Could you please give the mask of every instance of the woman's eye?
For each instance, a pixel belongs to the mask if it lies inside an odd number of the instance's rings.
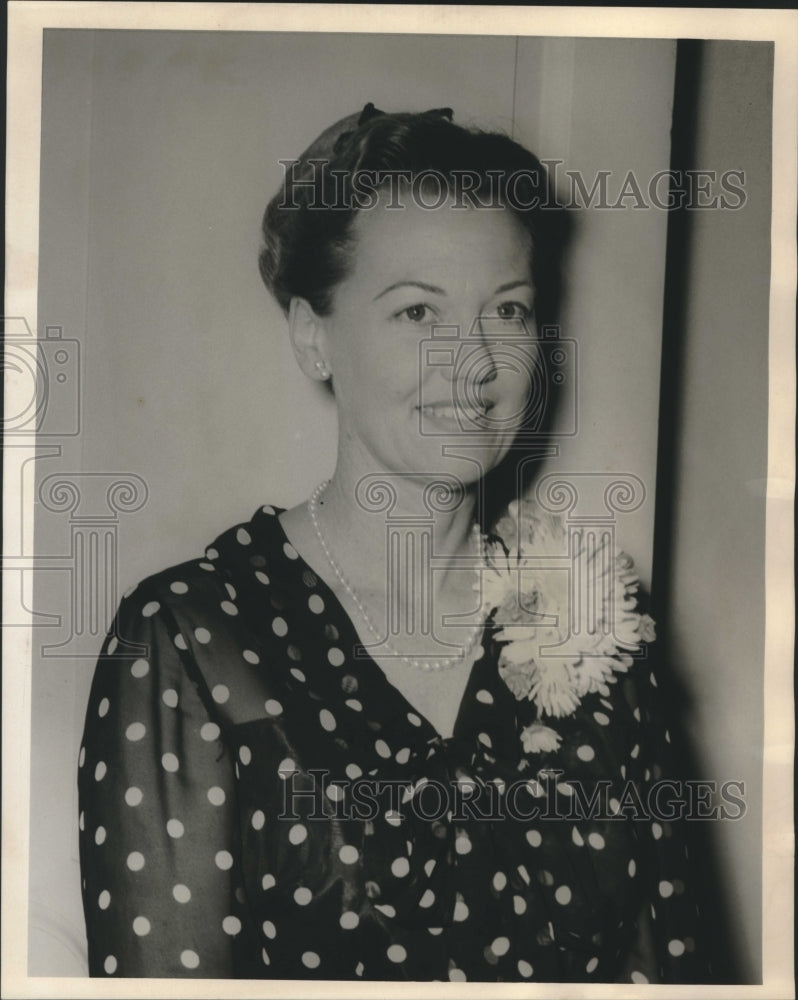
[[[414,304],[402,310],[398,315],[401,317],[405,317],[414,323],[421,323],[428,319],[429,308],[423,304]]]
[[[531,309],[522,303],[516,302],[502,303],[497,307],[496,314],[500,319],[507,321],[516,320],[524,320],[529,318],[531,314]]]

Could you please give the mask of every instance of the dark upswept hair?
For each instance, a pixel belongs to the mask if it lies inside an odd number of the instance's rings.
[[[382,113],[369,104],[364,111],[344,118],[324,131],[296,161],[290,161],[282,186],[266,207],[262,225],[263,243],[259,258],[260,273],[266,285],[286,314],[293,296],[305,299],[319,316],[330,313],[335,287],[347,276],[355,246],[353,224],[358,212],[364,210],[355,197],[358,176],[403,175],[405,183],[434,174],[443,191],[455,195],[465,173],[469,175],[469,198],[512,211],[532,239],[530,271],[536,292],[537,323],[553,321],[559,294],[559,216],[545,169],[535,155],[503,133],[466,128],[452,122],[450,108],[416,113]],[[373,186],[378,190],[387,187],[387,181]]]

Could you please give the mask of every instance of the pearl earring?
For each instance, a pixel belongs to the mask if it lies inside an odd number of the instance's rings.
[[[330,373],[325,364],[321,361],[316,360],[315,365],[316,369],[317,369],[322,380],[326,380],[330,378]]]

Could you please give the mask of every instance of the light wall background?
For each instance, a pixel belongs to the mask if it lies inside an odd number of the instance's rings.
[[[97,622],[70,625],[76,574],[69,569],[76,515],[37,507],[36,552],[59,566],[36,574],[34,610],[57,617],[38,629],[34,654],[29,965],[31,975],[84,975],[85,949],[77,854],[76,761],[93,663],[116,598],[142,576],[196,555],[220,532],[267,501],[287,506],[302,500],[332,468],[336,434],[333,404],[295,368],[280,311],[268,298],[257,273],[260,216],[282,176],[277,160],[297,156],[326,125],[371,101],[387,111],[452,106],[457,121],[507,130],[544,158],[593,178],[599,170],[649,177],[668,167],[676,43],[656,40],[46,31],[44,42],[39,327],[57,326],[80,343],[82,429],[38,462],[36,483],[55,473],[133,473],[146,483],[147,498],[138,511],[111,516],[118,557]],[[718,169],[750,164],[757,198],[749,211],[706,215],[695,231],[696,279],[690,289],[680,475],[678,480],[675,601],[679,662],[674,666],[694,706],[685,722],[706,778],[747,778],[749,815],[717,832],[724,873],[735,894],[734,941],[749,977],[760,976],[760,837],[764,496],[750,485],[765,475],[769,187],[769,64],[750,49],[713,43],[700,119],[701,153]],[[650,586],[654,539],[660,372],[668,216],[663,211],[579,212],[569,259],[562,334],[578,340],[578,429],[544,471],[636,475],[646,488],[643,503],[619,522],[619,534]],[[745,601],[744,622],[728,630],[728,607]]]

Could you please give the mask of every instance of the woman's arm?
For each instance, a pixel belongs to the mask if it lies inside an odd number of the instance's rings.
[[[91,976],[230,977],[245,975],[257,951],[244,902],[234,782],[234,761],[201,695],[203,685],[188,661],[187,645],[172,625],[165,599],[144,583],[122,605],[101,654],[90,695],[79,767],[80,854]],[[130,652],[129,643],[144,644],[146,651]]]

